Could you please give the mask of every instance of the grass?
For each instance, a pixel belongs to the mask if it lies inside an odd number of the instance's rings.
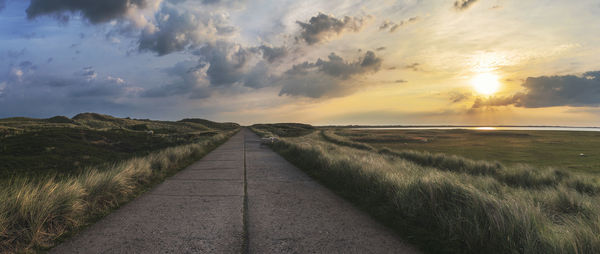
[[[135,157],[140,157],[165,148],[198,142],[222,132],[237,129],[240,125],[229,123],[217,123],[201,119],[188,119],[176,122],[126,119],[92,113],[84,113],[76,116],[71,119],[59,116],[47,119],[16,118],[0,119],[0,181],[16,177],[39,178],[50,175],[66,176],[79,174],[89,167],[113,163]]]
[[[346,138],[351,141],[366,144],[378,149],[386,148],[397,151],[406,150],[415,150],[421,152],[440,153],[465,157],[477,160],[485,160],[498,161],[508,165],[525,163],[538,167],[557,167],[571,171],[600,173],[600,132],[546,131],[478,130],[363,130],[341,129],[330,129],[329,131]],[[581,152],[586,156],[579,156]]]
[[[500,162],[473,160],[458,156],[435,153],[389,149],[349,138],[359,135],[336,135],[335,131],[325,130],[301,136],[280,138],[272,147],[285,158],[334,191],[349,200],[401,234],[404,238],[429,253],[600,253],[600,182],[596,175],[524,164],[514,164],[506,165]],[[264,134],[265,130],[259,126],[252,126],[257,133]]]
[[[156,121],[114,117],[92,113],[84,113],[71,118],[59,116],[47,119],[16,118],[0,119],[0,253],[23,253],[36,252],[52,247],[56,242],[98,219],[184,167],[199,159],[222,143],[239,130],[239,125],[231,123],[218,123],[200,119],[186,119],[178,122]]]
[[[259,124],[253,125],[254,130],[258,130],[264,135],[273,136],[287,137],[302,136],[311,133],[316,130],[313,126],[305,124],[291,123],[278,123],[274,124]]]
[[[61,237],[85,225],[99,216],[104,215],[125,202],[131,199],[150,186],[197,160],[226,140],[236,131],[231,131],[213,136],[197,143],[167,148],[142,157],[136,157],[117,163],[105,168],[87,168],[82,174],[66,177],[47,177],[43,179],[21,178],[14,178],[0,188],[0,227],[0,252],[31,252],[51,247]]]

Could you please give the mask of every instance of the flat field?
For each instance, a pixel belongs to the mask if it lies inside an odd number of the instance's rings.
[[[374,130],[336,129],[335,134],[345,137],[353,141],[367,144],[378,149],[387,148],[391,150],[411,150],[450,154],[478,160],[498,161],[507,165],[523,163],[538,167],[552,167],[581,172],[600,173],[600,132],[570,131],[523,131],[501,130]]]

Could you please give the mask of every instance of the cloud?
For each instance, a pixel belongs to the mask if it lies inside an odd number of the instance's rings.
[[[183,61],[178,63],[174,66],[165,70],[165,71],[169,76],[175,78],[172,82],[164,86],[147,90],[141,94],[144,97],[164,97],[176,95],[187,95],[191,98],[197,99],[210,97],[211,93],[212,93],[209,88],[209,83],[206,74],[207,65],[198,61]]]
[[[413,63],[411,64],[405,65],[404,67],[405,69],[409,69],[413,71],[419,71],[421,70],[419,66],[420,66],[420,63]]]
[[[5,57],[11,60],[14,60],[19,58],[23,56],[27,53],[27,49],[24,48],[20,50],[8,50],[2,55],[5,55]]]
[[[580,76],[571,75],[557,76],[528,77],[522,85],[525,90],[524,92],[519,92],[512,96],[505,97],[477,98],[472,107],[474,108],[513,105],[517,107],[533,108],[537,108],[559,106],[586,107],[590,106],[595,107],[600,106],[600,71],[587,72]]]
[[[474,102],[472,106],[473,109],[486,107],[505,106],[509,105],[517,103],[516,102],[516,97],[514,96],[505,96],[507,97],[499,96],[492,96],[487,98],[477,97]],[[457,102],[461,101],[459,100],[460,101],[455,101]]]
[[[148,0],[71,0],[31,0],[26,12],[29,19],[33,19],[40,16],[53,14],[56,17],[63,20],[69,17],[64,15],[64,12],[79,13],[92,23],[101,23],[124,17],[131,9],[142,9],[148,6]]]
[[[240,4],[238,3],[243,3],[247,0],[194,0],[196,1],[188,0],[169,0],[167,1],[174,4],[178,4],[183,3],[187,1],[194,2],[194,3],[199,2],[206,5],[227,5],[225,6]]]
[[[454,7],[458,10],[465,10],[467,9],[477,2],[479,0],[456,0],[454,3]]]
[[[83,77],[85,80],[89,81],[94,80],[97,76],[97,74],[91,66],[87,67],[85,67],[80,71],[76,72],[75,75]]]
[[[58,114],[55,112],[72,113],[83,111],[104,111],[108,110],[114,112],[119,111],[133,107],[129,100],[136,97],[141,88],[129,85],[123,78],[108,76],[100,76],[91,68],[84,68],[73,75],[65,77],[42,73],[38,70],[32,70],[33,63],[24,62],[14,69],[20,68],[15,72],[19,74],[19,78],[9,78],[0,83],[0,115],[14,115],[45,116]],[[93,75],[95,79],[88,79]]]
[[[297,39],[305,42],[310,45],[324,41],[325,41],[335,36],[339,36],[344,32],[359,32],[371,17],[369,16],[360,18],[347,16],[340,19],[334,17],[320,12],[318,15],[311,18],[307,23],[299,21],[295,22],[301,27],[301,32]]]
[[[288,53],[286,48],[282,47],[271,47],[263,45],[257,48],[262,52],[263,59],[271,63],[286,56]]]
[[[1,11],[5,8],[6,4],[6,0],[0,0],[0,11]]]
[[[468,100],[469,99],[473,96],[471,93],[467,93],[451,92],[450,95],[450,100],[454,103],[456,103]]]
[[[420,19],[419,15],[408,19],[404,20],[399,23],[391,22],[393,21],[386,20],[379,26],[379,30],[386,30],[392,33],[396,31],[401,27],[418,22]]]
[[[279,95],[301,96],[313,98],[341,96],[348,93],[353,89],[352,82],[347,82],[348,79],[358,75],[377,72],[380,68],[382,63],[382,59],[378,57],[371,51],[367,51],[364,56],[361,56],[357,61],[351,62],[346,61],[341,57],[332,52],[326,60],[319,59],[313,63],[306,62],[295,65],[282,76],[279,81],[283,85]]]
[[[264,62],[260,62],[255,65],[252,69],[245,74],[242,81],[244,86],[257,89],[273,85],[275,77],[269,74],[269,69],[268,65]]]
[[[213,13],[195,13],[188,11],[183,11],[166,5],[154,16],[157,21],[156,27],[143,30],[139,42],[139,49],[142,51],[151,51],[156,53],[160,56],[190,48],[194,48],[207,43],[212,43],[218,39],[232,35],[236,30],[236,28],[228,25],[226,16]]]
[[[207,45],[195,51],[194,54],[200,57],[200,61],[206,62],[209,66],[206,72],[208,78],[212,86],[231,85],[241,80],[244,74],[245,68],[252,53],[247,50],[238,44],[232,44],[225,42],[220,42],[215,45]]]
[[[206,45],[193,51],[192,54],[197,57],[197,60],[190,60],[177,63],[174,67],[164,70],[174,80],[166,85],[145,91],[142,95],[144,97],[164,97],[176,95],[186,95],[192,99],[201,99],[210,97],[215,91],[230,92],[238,91],[245,88],[257,89],[274,84],[274,78],[269,72],[269,68],[266,61],[260,60],[258,53],[259,48],[254,48],[254,52],[239,45],[223,41],[212,44]]]

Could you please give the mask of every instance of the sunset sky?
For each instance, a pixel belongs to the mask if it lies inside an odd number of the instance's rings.
[[[302,122],[314,124],[409,124],[547,125],[600,126],[600,2],[593,0],[564,1],[560,0],[403,0],[336,1],[258,0],[120,0],[106,1],[84,0],[0,0],[0,118],[16,116],[47,117],[58,115],[72,116],[81,112],[95,112],[125,117],[172,120],[193,117],[246,124],[264,122]]]

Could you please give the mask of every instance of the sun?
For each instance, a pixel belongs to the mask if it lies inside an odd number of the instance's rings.
[[[478,93],[486,95],[491,95],[497,92],[500,87],[499,77],[496,75],[492,73],[479,73],[471,79],[471,84]]]

